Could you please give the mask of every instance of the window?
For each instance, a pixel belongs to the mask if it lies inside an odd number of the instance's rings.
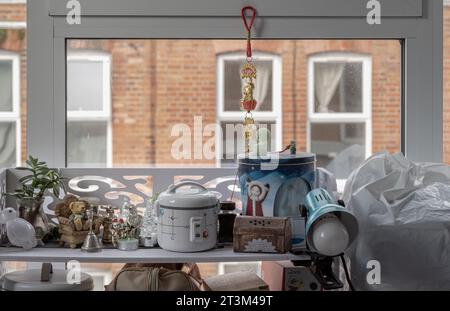
[[[217,73],[217,120],[218,124],[222,130],[222,135],[217,135],[216,148],[216,156],[218,165],[235,165],[236,155],[243,152],[242,134],[238,131],[237,125],[242,124],[243,116],[240,106],[243,82],[238,78],[240,74],[240,69],[245,60],[245,54],[243,51],[238,53],[230,53],[219,55],[217,59],[218,64]],[[258,105],[256,109],[252,114],[258,122],[257,127],[267,127],[272,133],[272,140],[269,144],[269,150],[281,149],[282,125],[282,99],[281,92],[282,88],[281,71],[281,57],[276,55],[254,52],[253,55],[253,62],[257,68],[257,78],[255,84],[255,91],[254,96],[257,101]]]
[[[21,129],[20,106],[20,65],[19,56],[13,53],[0,51],[0,138],[0,167],[11,167],[20,165],[21,161]]]
[[[347,53],[325,53],[309,57],[308,84],[308,150],[316,154],[319,166],[327,168],[336,175],[337,179],[344,179],[366,158],[372,154],[372,128],[371,119],[372,78],[371,57],[362,55]]]
[[[110,79],[111,65],[111,60],[108,54],[100,52],[77,52],[68,54],[67,61],[67,161],[69,167],[110,167],[112,164],[112,140],[111,117],[111,83]]]

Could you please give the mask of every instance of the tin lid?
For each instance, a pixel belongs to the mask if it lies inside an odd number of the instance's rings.
[[[304,164],[311,163],[316,161],[316,155],[312,153],[298,153],[293,155],[286,153],[269,153],[267,157],[262,158],[252,157],[246,157],[242,154],[238,156],[238,164],[249,165],[257,165],[263,163],[268,163],[278,161],[278,165],[289,165]]]
[[[50,273],[48,281],[41,281],[41,270],[37,269],[30,269],[32,270],[17,271],[6,274],[0,279],[1,289],[8,291],[89,291],[93,289],[94,285],[92,277],[85,273],[80,273],[80,280],[79,284],[69,284],[70,274],[68,279],[69,270],[54,270],[53,273]]]

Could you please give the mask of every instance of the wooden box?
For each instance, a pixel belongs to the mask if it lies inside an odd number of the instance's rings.
[[[291,227],[289,218],[273,217],[240,216],[236,218],[233,231],[234,235],[234,239],[233,243],[235,252],[266,253],[285,253],[291,250]]]

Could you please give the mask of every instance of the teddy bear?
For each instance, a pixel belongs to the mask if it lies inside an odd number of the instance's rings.
[[[90,226],[90,221],[88,220],[85,221],[86,216],[86,212],[88,208],[88,202],[84,201],[77,201],[70,203],[69,207],[72,214],[70,215],[69,220],[73,223],[76,230],[77,231],[79,231],[88,230]]]

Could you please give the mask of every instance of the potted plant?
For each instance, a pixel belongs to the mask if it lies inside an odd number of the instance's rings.
[[[10,193],[5,193],[8,195],[14,196],[16,199],[20,217],[28,221],[35,227],[37,238],[42,240],[46,235],[50,233],[50,228],[47,217],[43,211],[42,204],[44,200],[44,195],[47,190],[51,190],[55,197],[59,197],[61,187],[64,191],[65,189],[63,182],[64,179],[57,170],[49,168],[46,162],[41,161],[37,158],[29,156],[26,167],[17,167],[17,169],[30,173],[18,179],[21,187]]]

